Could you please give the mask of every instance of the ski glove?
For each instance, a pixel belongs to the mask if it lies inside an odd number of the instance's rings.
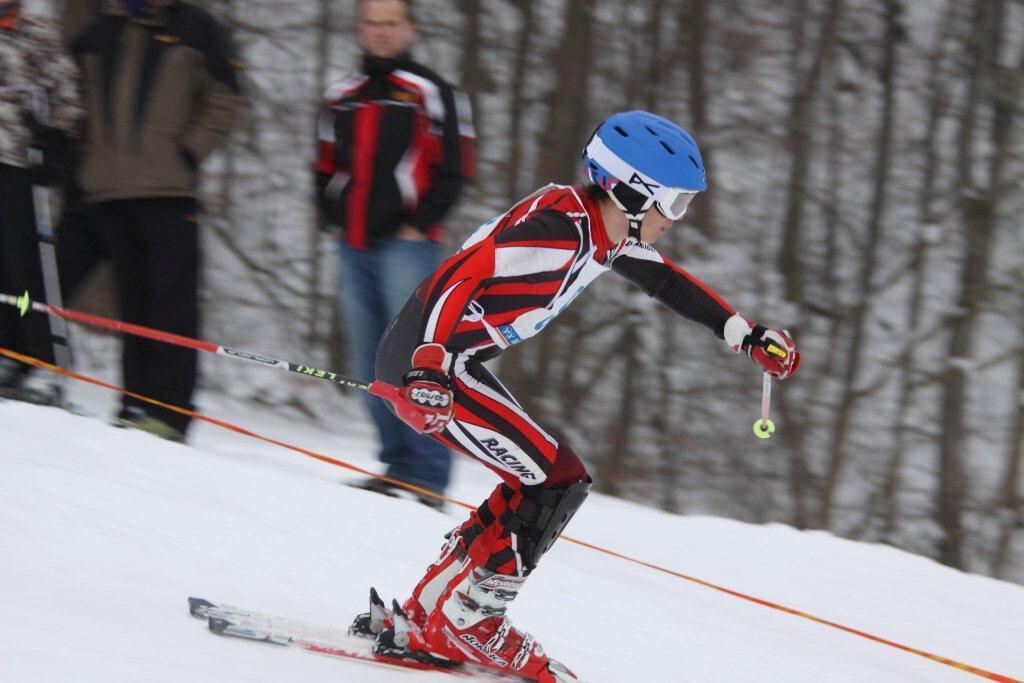
[[[744,352],[767,373],[776,379],[783,380],[795,374],[800,364],[801,356],[789,334],[783,330],[768,328],[751,322],[739,314],[735,314],[727,320],[724,330],[725,341],[734,352]]]
[[[397,411],[400,418],[419,432],[425,434],[432,434],[443,430],[454,414],[454,396],[451,390],[452,381],[449,374],[452,357],[441,344],[429,343],[419,346],[414,352],[412,358],[412,369],[403,376],[404,387],[400,393],[401,398],[419,419],[408,419],[402,415],[403,411]]]

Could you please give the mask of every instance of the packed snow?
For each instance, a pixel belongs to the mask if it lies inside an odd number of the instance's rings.
[[[349,681],[452,680],[446,675],[388,668],[212,635],[186,612],[190,595],[342,628],[365,606],[368,586],[402,600],[440,548],[443,534],[464,519],[465,511],[450,504],[446,512],[344,486],[351,472],[209,424],[199,424],[189,445],[176,445],[105,423],[111,399],[83,399],[92,416],[10,402],[0,404],[0,681]],[[545,558],[510,611],[514,620],[587,681],[981,681],[970,673],[562,540]],[[889,547],[861,544],[778,525],[756,526],[716,518],[675,516],[594,494],[569,526],[568,535],[665,568],[999,674],[1024,679],[1024,587],[956,571]],[[324,426],[289,413],[206,395],[206,412],[267,436],[375,470],[373,439],[356,402],[340,402],[337,419]],[[476,504],[491,491],[496,478],[464,457],[457,465],[452,496]]]

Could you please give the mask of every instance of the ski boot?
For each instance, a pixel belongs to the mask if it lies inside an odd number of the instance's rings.
[[[514,628],[506,616],[507,606],[518,594],[525,577],[498,574],[483,568],[467,567],[445,595],[440,606],[428,616],[424,628],[409,637],[407,647],[413,650],[423,648],[432,655],[459,662],[469,662],[487,667],[500,673],[542,683],[577,683],[581,680],[562,664],[548,657],[539,643],[529,634]]]
[[[439,599],[452,579],[458,574],[467,555],[459,527],[446,534],[446,541],[437,560],[427,567],[426,572],[402,607],[402,612],[414,628],[422,629],[426,621],[427,614],[435,609]],[[370,588],[369,611],[357,615],[348,630],[350,635],[375,639],[384,629],[393,627],[392,615],[374,587]]]

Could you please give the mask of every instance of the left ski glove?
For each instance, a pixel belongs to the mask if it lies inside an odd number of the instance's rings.
[[[751,322],[739,314],[735,314],[727,320],[724,330],[725,341],[734,352],[744,352],[774,378],[784,380],[795,374],[800,365],[801,357],[787,331],[765,327]]]
[[[419,346],[414,352],[412,358],[412,369],[403,376],[404,387],[400,393],[406,409],[410,409],[416,419],[409,419],[398,410],[399,417],[419,432],[425,434],[432,434],[443,430],[454,414],[454,396],[451,389],[452,381],[449,373],[451,368],[452,356],[441,344],[430,343]]]

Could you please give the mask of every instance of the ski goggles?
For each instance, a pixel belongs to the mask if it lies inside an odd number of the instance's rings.
[[[656,189],[653,197],[655,206],[662,215],[671,220],[676,221],[681,220],[684,216],[689,205],[697,194],[695,191],[666,187]]]

